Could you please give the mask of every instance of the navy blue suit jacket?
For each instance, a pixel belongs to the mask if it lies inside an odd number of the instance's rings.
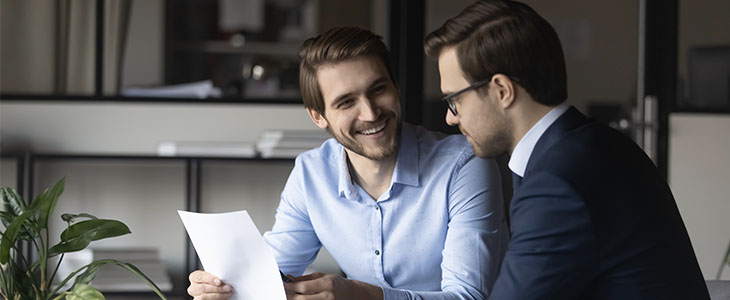
[[[590,121],[572,106],[549,127],[537,143],[530,157],[524,176],[512,199],[510,213],[512,237],[499,275],[489,299],[562,299],[663,299],[701,300],[710,299],[686,230],[669,187],[652,162],[635,143],[617,131]]]

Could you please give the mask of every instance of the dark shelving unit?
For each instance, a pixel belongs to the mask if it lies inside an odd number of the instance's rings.
[[[17,189],[30,204],[34,196],[34,180],[36,163],[44,161],[71,160],[100,160],[104,161],[113,160],[154,160],[177,161],[185,164],[185,211],[201,212],[202,202],[201,193],[202,167],[205,161],[236,161],[259,162],[293,162],[293,158],[264,158],[256,157],[246,158],[242,157],[176,156],[137,155],[117,154],[85,154],[31,153],[0,153],[0,158],[7,159],[12,159],[16,161],[17,183]],[[185,275],[199,268],[200,264],[198,257],[187,234],[183,232],[185,243]],[[104,292],[112,296],[118,296],[133,297],[146,295],[153,296],[153,292]],[[184,281],[176,283],[183,287],[187,286],[187,276],[182,276]],[[32,255],[32,247],[24,247],[27,255]],[[172,292],[165,295],[173,296],[188,296],[177,294],[174,288]],[[184,290],[179,288],[176,290]]]

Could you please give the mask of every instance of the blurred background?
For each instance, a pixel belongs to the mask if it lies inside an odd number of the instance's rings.
[[[383,36],[393,55],[406,121],[449,133],[457,132],[445,124],[436,62],[424,57],[421,43],[426,35],[473,1],[321,0],[1,0],[0,9],[0,184],[18,188],[28,199],[67,175],[66,189],[56,209],[54,236],[64,228],[59,216],[63,212],[87,212],[101,217],[120,219],[129,225],[132,235],[91,244],[101,251],[145,249],[157,254],[170,282],[168,296],[185,300],[186,276],[198,263],[175,210],[215,212],[247,209],[262,233],[271,228],[280,193],[293,165],[292,157],[304,149],[262,149],[262,141],[271,131],[285,137],[318,130],[305,114],[298,91],[298,46],[304,39],[343,24],[365,27]],[[726,0],[621,0],[605,2],[570,0],[544,1],[526,1],[555,27],[564,48],[568,73],[569,102],[592,117],[629,135],[647,152],[670,182],[706,279],[714,279],[722,269],[722,260],[730,240],[730,23],[730,3]],[[110,299],[137,299],[148,296],[143,289],[109,286]],[[336,262],[323,251],[311,270],[339,273]],[[730,269],[719,277],[730,280]]]

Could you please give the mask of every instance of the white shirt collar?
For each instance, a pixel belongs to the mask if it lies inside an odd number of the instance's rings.
[[[550,126],[556,120],[570,107],[568,104],[564,103],[553,108],[538,121],[520,140],[515,147],[508,164],[511,171],[519,176],[523,177],[530,157],[537,142],[543,134]]]

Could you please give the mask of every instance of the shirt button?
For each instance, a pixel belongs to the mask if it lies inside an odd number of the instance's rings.
[[[375,250],[375,255],[379,255],[380,253],[380,251],[379,250]]]
[[[376,205],[375,208],[377,210],[379,210],[379,206]]]

